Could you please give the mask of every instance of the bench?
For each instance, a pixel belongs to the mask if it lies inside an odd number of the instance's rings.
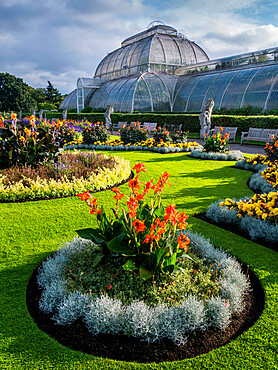
[[[247,132],[242,132],[241,139],[241,145],[245,139],[246,140],[248,144],[249,140],[260,141],[268,142],[271,140],[271,136],[274,135],[275,137],[278,133],[278,129],[267,129],[253,128],[249,128],[249,131]]]
[[[155,131],[157,124],[157,123],[144,122],[143,124],[143,128],[144,130],[146,129],[148,133],[149,137],[152,137]]]
[[[170,133],[176,133],[178,130],[179,132],[182,131],[182,124],[178,125],[172,124],[166,124],[166,126],[164,128]]]
[[[118,129],[119,130],[125,125],[127,125],[127,122],[116,122],[118,123],[114,123],[112,128],[112,132],[110,132],[114,135],[116,135],[118,133]]]
[[[237,130],[237,127],[230,127],[215,126],[214,129],[211,130],[211,135],[221,133],[222,135],[229,134],[229,140],[232,139],[234,143],[235,142],[235,138]],[[223,130],[220,130],[220,127],[222,127]]]

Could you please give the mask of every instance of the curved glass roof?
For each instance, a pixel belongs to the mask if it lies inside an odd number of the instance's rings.
[[[113,106],[116,112],[127,112],[138,111],[142,112],[151,111],[170,111],[172,107],[172,90],[178,77],[170,75],[145,72],[146,73],[139,74],[110,81],[104,84],[98,89],[93,92],[89,105],[93,108],[106,108],[108,104]]]
[[[209,59],[207,55],[203,49],[199,47],[196,43],[189,40],[184,36],[180,34],[172,27],[164,25],[158,25],[127,39],[122,42],[122,47],[110,53],[101,61],[96,70],[95,77],[104,79],[107,78],[112,79],[135,74],[146,71],[153,72],[164,72],[172,74],[178,66],[193,64],[208,61]]]
[[[77,107],[77,89],[74,90],[68,94],[66,98],[64,99],[60,105],[60,109],[76,109]]]
[[[230,109],[251,106],[260,108],[262,110],[269,110],[277,108],[278,88],[278,64],[273,64],[269,65],[252,66],[245,68],[222,71],[218,73],[203,73],[192,75],[179,76],[175,89],[174,98],[173,111],[183,111],[187,112],[194,111],[201,111],[204,103],[210,98],[214,99],[216,109],[225,108]]]

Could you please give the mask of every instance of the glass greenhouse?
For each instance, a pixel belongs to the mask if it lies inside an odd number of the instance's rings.
[[[79,78],[77,82],[77,89],[70,93],[61,104],[61,108],[66,109],[77,108],[79,113],[86,105],[95,108],[106,108],[108,104],[113,106],[115,112],[132,112],[171,111],[180,112],[201,111],[204,104],[211,97],[215,102],[215,108],[240,108],[248,106],[253,106],[265,110],[270,110],[277,107],[278,99],[278,49],[274,48],[210,61],[205,51],[196,44],[177,32],[173,27],[159,24],[152,27],[123,41],[120,48],[108,54],[99,64],[96,70],[94,78]]]

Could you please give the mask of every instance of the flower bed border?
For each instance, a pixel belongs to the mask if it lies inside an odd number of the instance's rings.
[[[149,307],[141,301],[137,301],[125,307],[117,301],[105,296],[94,299],[86,294],[74,292],[67,296],[66,289],[66,282],[60,272],[60,266],[65,265],[69,255],[86,248],[87,242],[81,239],[74,239],[65,245],[43,263],[38,275],[38,286],[43,289],[40,305],[42,312],[52,315],[57,324],[69,325],[80,319],[87,323],[88,329],[92,331],[93,335],[100,334],[111,334],[115,335],[122,334],[127,330],[133,336],[150,343],[160,340],[170,340],[178,344],[184,344],[189,336],[195,331],[203,331],[211,328],[224,330],[228,326],[232,316],[244,310],[243,301],[249,290],[249,284],[241,271],[241,267],[234,257],[229,256],[226,252],[215,248],[209,241],[200,235],[189,232],[189,236],[192,242],[192,248],[198,250],[208,262],[215,264],[215,268],[223,271],[223,276],[220,280],[219,296],[210,298],[204,303],[194,296],[185,297],[178,306],[168,308],[164,305],[159,304],[154,308]],[[141,310],[147,311],[142,315]],[[180,317],[185,315],[186,319]],[[95,316],[97,312],[97,322]],[[136,318],[134,323],[134,314]],[[167,321],[168,325],[164,326]]]
[[[237,210],[231,210],[224,206],[220,207],[218,205],[226,199],[222,199],[211,204],[205,214],[208,219],[213,221],[216,224],[221,223],[229,225],[233,225],[240,228],[240,230],[248,235],[253,242],[262,241],[264,245],[278,252],[278,225],[273,225],[268,221],[257,219],[249,215],[245,215],[240,219],[237,215]],[[264,193],[268,193],[272,191],[276,191],[276,189],[263,178],[260,174],[265,169],[265,165],[259,164],[254,165],[243,160],[236,162],[235,167],[246,170],[259,171],[251,176],[248,182],[248,186],[254,191],[260,191]],[[232,200],[239,201],[233,198]]]
[[[106,168],[97,174],[93,174],[89,179],[85,180],[81,178],[71,182],[66,179],[64,182],[60,181],[42,179],[38,179],[41,181],[33,181],[34,189],[24,187],[21,181],[9,187],[6,187],[0,183],[0,202],[2,203],[19,202],[41,200],[61,198],[73,196],[81,192],[87,191],[88,189],[92,189],[92,192],[99,191],[115,186],[115,184],[120,184],[129,180],[131,175],[131,171],[129,162],[120,157],[114,156],[117,161],[115,167],[111,170]],[[46,195],[44,193],[46,189],[42,187],[48,187]],[[22,192],[26,192],[25,196],[21,196]],[[41,192],[42,196],[38,196]],[[59,191],[56,190],[59,186]],[[18,194],[15,191],[17,188]]]
[[[61,344],[75,350],[95,356],[108,358],[123,361],[135,361],[141,363],[149,363],[154,362],[159,363],[163,361],[177,361],[207,353],[212,350],[224,345],[235,339],[245,331],[249,329],[258,320],[264,309],[265,296],[264,291],[259,280],[253,272],[248,269],[245,265],[242,265],[244,273],[249,275],[251,286],[251,294],[250,299],[247,303],[248,307],[241,315],[235,316],[227,329],[223,331],[208,331],[204,333],[196,332],[194,336],[191,336],[186,344],[182,346],[177,346],[168,341],[162,341],[158,343],[149,344],[142,342],[135,338],[125,336],[99,335],[92,337],[83,323],[79,321],[74,324],[67,326],[58,325],[54,323],[49,314],[42,314],[38,307],[41,292],[37,284],[37,275],[40,264],[33,272],[29,280],[26,293],[26,301],[29,312],[33,319],[40,329],[52,337]]]
[[[159,147],[151,147],[138,145],[114,145],[116,146],[109,145],[81,144],[79,145],[70,145],[64,146],[65,151],[66,150],[81,149],[98,150],[117,151],[148,151],[155,152],[163,154],[170,153],[189,152],[195,149],[196,148],[202,148],[202,146],[201,145],[195,146],[196,145],[192,145],[189,147],[183,148],[170,146],[164,147],[163,146]]]
[[[243,158],[243,154],[242,152],[237,150],[235,151],[229,151],[228,153],[210,152],[204,152],[200,149],[191,150],[190,157],[198,159],[210,160],[229,161],[237,161],[242,158]]]

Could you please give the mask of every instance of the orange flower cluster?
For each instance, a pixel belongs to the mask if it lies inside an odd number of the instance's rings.
[[[99,208],[97,208],[97,198],[93,198],[95,197],[91,194],[90,193],[89,189],[87,192],[79,194],[76,195],[81,198],[81,201],[86,201],[87,205],[91,206],[90,207],[90,213],[94,215],[101,213],[101,207]]]

